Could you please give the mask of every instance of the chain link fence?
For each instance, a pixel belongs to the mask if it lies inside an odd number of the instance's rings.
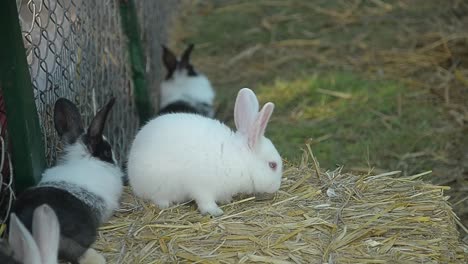
[[[137,117],[133,101],[132,86],[125,39],[121,28],[118,1],[53,0],[18,0],[18,7],[30,71],[34,90],[34,94],[44,137],[46,156],[49,165],[55,160],[58,140],[53,123],[53,108],[57,97],[65,97],[77,103],[84,118],[84,122],[88,123],[93,116],[95,109],[103,105],[112,95],[117,97],[118,103],[112,112],[111,119],[106,129],[107,134],[120,159],[126,151],[129,140],[137,127]]]
[[[93,116],[95,110],[104,104],[112,95],[117,97],[117,103],[113,110],[106,134],[112,143],[118,157],[122,162],[138,124],[137,112],[134,104],[133,91],[126,39],[122,30],[118,0],[89,1],[83,0],[17,0],[27,57],[34,89],[36,103],[45,139],[47,161],[49,165],[56,159],[57,136],[53,125],[53,104],[58,97],[65,97],[77,103],[87,124]],[[160,44],[165,42],[167,24],[171,13],[176,7],[179,1],[161,0],[136,1],[140,25],[141,35],[145,51],[147,78],[152,96],[156,96],[162,74]]]
[[[141,38],[144,50],[146,61],[145,69],[153,107],[158,107],[159,103],[158,97],[159,93],[159,85],[163,79],[165,71],[162,64],[162,51],[161,44],[165,44],[168,33],[168,25],[171,21],[172,14],[180,4],[182,0],[174,0],[152,1],[136,1],[137,14],[141,30]]]
[[[89,123],[95,112],[99,108],[112,96],[118,97],[106,127],[106,134],[110,141],[120,162],[124,162],[129,147],[138,127],[138,115],[134,101],[134,97],[131,68],[126,37],[122,29],[119,2],[124,0],[16,0],[28,64],[34,91],[34,97],[44,138],[46,159],[49,166],[55,162],[59,143],[53,122],[53,110],[55,101],[60,97],[68,98],[77,104],[82,114],[85,124]],[[166,31],[171,15],[176,9],[180,0],[136,0],[136,5],[146,63],[146,76],[154,107],[164,69],[161,65],[161,44],[166,42]],[[10,192],[3,192],[4,187],[10,188],[12,178],[8,169],[2,172],[2,191],[0,201],[2,206],[11,202]],[[2,167],[8,168],[7,142],[3,133],[0,139],[2,150]],[[4,211],[0,211],[3,220],[8,211],[7,207]],[[4,126],[2,121],[2,132]]]

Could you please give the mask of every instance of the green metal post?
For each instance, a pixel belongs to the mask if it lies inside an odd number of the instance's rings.
[[[16,4],[15,0],[2,1],[0,12],[0,88],[4,96],[12,160],[15,178],[16,190],[20,192],[26,188],[38,182],[45,167],[45,159],[43,139],[38,118],[30,76],[23,43]]]
[[[120,10],[123,30],[128,39],[128,44],[133,81],[135,92],[135,101],[138,111],[140,119],[141,125],[151,118],[153,114],[151,102],[145,75],[145,65],[144,54],[140,38],[139,28],[135,4],[134,0],[120,0]]]

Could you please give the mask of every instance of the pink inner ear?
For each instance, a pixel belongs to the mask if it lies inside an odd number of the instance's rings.
[[[249,131],[248,134],[248,140],[249,146],[252,150],[255,147],[259,140],[264,134],[266,129],[266,127],[274,109],[274,104],[270,102],[264,105],[264,106],[258,115],[253,125]]]
[[[258,101],[253,91],[247,88],[242,88],[239,92],[236,100],[234,112],[234,117],[235,123],[237,130],[243,133],[247,134],[254,122],[258,112],[259,106]]]

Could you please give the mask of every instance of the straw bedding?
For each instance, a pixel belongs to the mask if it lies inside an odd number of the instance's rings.
[[[355,175],[333,171],[321,171],[313,155],[305,155],[301,165],[286,167],[281,189],[273,199],[261,200],[254,197],[239,197],[233,203],[223,206],[224,215],[216,218],[200,215],[194,203],[188,203],[161,210],[150,203],[135,198],[127,187],[122,202],[122,207],[108,223],[101,228],[95,248],[104,253],[109,263],[278,263],[466,263],[468,248],[460,242],[456,226],[457,218],[448,203],[444,192],[448,187],[430,185],[420,180],[422,174],[409,177],[399,177],[398,172],[391,172],[378,175]]]

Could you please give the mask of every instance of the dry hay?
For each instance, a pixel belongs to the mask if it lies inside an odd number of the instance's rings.
[[[308,162],[305,157],[300,167],[289,166],[285,171],[282,187],[273,200],[256,200],[252,197],[238,200],[222,207],[225,215],[215,218],[200,215],[193,204],[180,205],[162,211],[151,204],[137,199],[126,188],[121,209],[100,231],[96,249],[104,253],[109,263],[250,263],[254,262],[275,263],[387,263],[466,263],[468,248],[459,241],[456,224],[458,220],[448,203],[444,192],[449,187],[435,186],[421,181],[420,177],[426,173],[409,177],[397,177],[398,171],[377,175],[355,175],[342,173],[338,170],[318,173],[317,162]]]

